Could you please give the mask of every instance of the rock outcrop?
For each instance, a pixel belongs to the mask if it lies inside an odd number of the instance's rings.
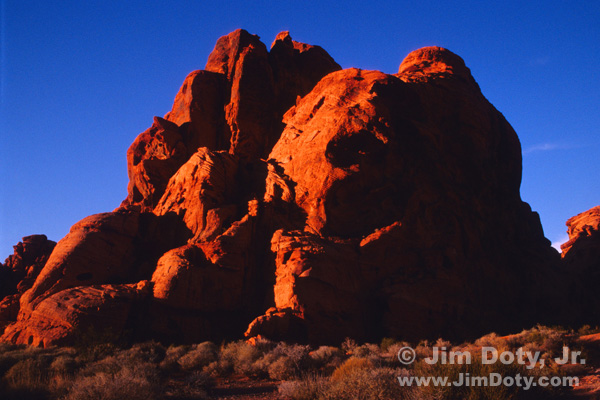
[[[256,35],[252,35],[244,30],[237,30],[219,39],[203,71],[194,71],[187,76],[176,98],[172,109],[163,119],[156,117],[153,126],[138,136],[129,149],[127,155],[130,182],[124,206],[139,205],[143,211],[152,211],[162,196],[170,178],[189,158],[202,148],[212,151],[226,150],[239,160],[251,163],[268,155],[283,129],[281,121],[283,113],[295,103],[297,97],[306,95],[323,76],[341,68],[321,47],[294,42],[286,31],[278,35],[269,52]]]
[[[561,246],[563,262],[572,273],[577,275],[586,288],[585,293],[593,297],[600,283],[600,206],[596,206],[588,210],[569,219],[566,223],[569,240]]]
[[[19,301],[22,294],[33,286],[34,282],[44,266],[56,244],[54,241],[48,240],[45,235],[32,235],[23,238],[21,242],[14,246],[14,253],[5,260],[4,264],[0,264],[0,330],[9,323],[15,321],[19,310]]]
[[[44,298],[27,318],[25,322],[11,325],[4,331],[3,339],[17,343],[38,346],[84,344],[88,341],[96,341],[106,339],[112,340],[119,339],[127,327],[134,327],[138,321],[135,320],[137,312],[142,307],[143,301],[150,294],[148,281],[136,284],[85,286],[80,286],[63,290]]]
[[[170,111],[137,137],[127,152],[129,178],[128,196],[116,211],[84,218],[59,242],[32,285],[12,307],[17,319],[7,327],[1,340],[42,345],[69,343],[89,331],[130,332],[135,339],[156,338],[167,341],[221,340],[246,335],[322,343],[338,342],[347,337],[368,341],[390,336],[407,339],[472,337],[491,331],[510,331],[541,322],[568,322],[573,316],[561,311],[562,301],[579,301],[581,284],[562,268],[560,257],[544,237],[538,215],[520,198],[521,150],[517,135],[502,115],[485,99],[462,58],[445,49],[431,46],[408,54],[396,74],[341,68],[322,48],[295,42],[286,31],[278,35],[269,51],[256,35],[239,30],[219,39],[203,71],[193,71],[185,80]],[[585,231],[574,221],[573,232]]]

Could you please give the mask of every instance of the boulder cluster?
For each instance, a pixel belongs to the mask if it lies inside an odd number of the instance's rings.
[[[127,337],[133,340],[156,339],[175,343],[257,336],[322,344],[339,342],[348,336],[357,340],[375,340],[385,337],[416,339],[444,337],[465,339],[493,331],[506,332],[541,323],[573,324],[597,320],[595,312],[581,312],[583,302],[596,310],[595,284],[600,281],[599,207],[568,220],[570,240],[563,248],[563,259],[544,236],[538,215],[520,197],[522,159],[519,138],[504,117],[486,100],[461,57],[443,48],[427,47],[408,54],[395,74],[340,67],[322,48],[293,41],[288,32],[279,33],[269,51],[257,36],[240,29],[218,40],[204,70],[189,73],[176,96],[172,110],[136,138],[127,153],[129,179],[128,196],[115,211],[83,218],[57,245],[42,235],[25,237],[0,269],[0,325],[5,328],[1,340],[43,346],[72,343],[83,337]]]

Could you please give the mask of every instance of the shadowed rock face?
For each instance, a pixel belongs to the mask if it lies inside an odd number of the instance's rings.
[[[35,282],[20,299],[16,321],[6,328],[2,340],[45,345],[68,342],[89,328],[132,332],[136,339],[156,338],[168,341],[220,340],[261,334],[276,339],[334,343],[348,337],[371,341],[386,336],[407,339],[473,337],[489,331],[510,331],[541,322],[571,323],[578,315],[564,311],[564,303],[585,300],[580,282],[562,269],[560,257],[544,237],[538,215],[520,199],[521,151],[517,135],[502,115],[485,99],[462,59],[448,50],[432,46],[408,54],[395,75],[357,69],[342,70],[322,48],[293,41],[287,31],[278,35],[269,52],[256,35],[239,30],[219,39],[204,71],[193,71],[184,81],[171,111],[136,138],[127,153],[129,177],[128,197],[116,211],[83,219],[57,245]]]
[[[563,262],[573,273],[578,275],[583,283],[587,288],[586,292],[595,293],[600,283],[600,206],[596,206],[585,212],[571,218],[566,223],[569,240],[561,246],[562,252]]]
[[[54,241],[48,240],[45,235],[32,235],[23,238],[21,242],[14,246],[14,253],[5,260],[4,264],[0,264],[0,308],[0,328],[2,329],[8,324],[16,320],[19,309],[19,301],[23,293],[31,288],[40,272],[44,266],[56,244]]]

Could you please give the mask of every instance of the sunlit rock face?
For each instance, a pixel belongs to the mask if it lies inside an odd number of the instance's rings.
[[[444,48],[428,47],[409,53],[395,75],[352,68],[343,70],[322,48],[295,42],[286,31],[277,36],[269,51],[257,36],[240,29],[218,40],[204,70],[189,73],[176,97],[172,110],[136,138],[127,153],[129,177],[128,196],[115,211],[86,218],[73,226],[70,233],[58,243],[34,280],[19,297],[7,300],[12,314],[2,340],[40,345],[67,344],[88,331],[109,331],[115,338],[126,333],[134,340],[155,339],[183,342],[261,335],[278,339],[334,344],[349,336],[359,340],[376,340],[385,336],[407,339],[472,337],[491,331],[512,331],[540,322],[569,323],[579,317],[563,305],[582,300],[580,278],[562,268],[560,257],[544,237],[538,215],[520,198],[521,150],[517,135],[502,115],[485,99],[462,58]]]
[[[570,271],[577,276],[586,288],[584,292],[590,297],[595,298],[595,294],[600,283],[600,206],[596,206],[569,219],[566,223],[569,240],[561,246],[563,262]]]

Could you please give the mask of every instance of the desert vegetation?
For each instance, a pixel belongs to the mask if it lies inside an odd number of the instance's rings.
[[[469,343],[455,344],[440,339],[435,342],[408,343],[386,338],[379,344],[360,344],[348,339],[337,347],[279,343],[259,338],[220,344],[207,342],[191,345],[167,345],[151,342],[122,346],[104,343],[66,347],[40,348],[7,344],[0,344],[0,399],[59,399],[64,400],[129,399],[195,399],[218,398],[226,392],[229,385],[244,381],[247,388],[262,386],[267,397],[296,400],[323,399],[526,399],[570,398],[573,393],[570,387],[533,387],[528,390],[514,386],[485,387],[481,386],[402,386],[397,378],[436,376],[457,380],[460,374],[468,373],[472,377],[497,373],[503,376],[548,377],[573,375],[584,376],[593,368],[594,345],[580,338],[598,332],[586,326],[577,332],[565,329],[538,326],[518,334],[500,337],[492,333]],[[501,363],[484,364],[478,355],[482,347],[493,347],[501,351],[515,351],[519,349],[540,353],[547,363],[543,368]],[[428,364],[425,360],[433,355],[433,347],[472,353],[474,357],[470,364]],[[561,356],[564,345],[579,351],[590,361],[585,365],[558,365],[552,359]],[[406,366],[398,360],[397,353],[406,346],[414,347],[416,359]],[[254,391],[256,398],[260,398],[260,391]]]

